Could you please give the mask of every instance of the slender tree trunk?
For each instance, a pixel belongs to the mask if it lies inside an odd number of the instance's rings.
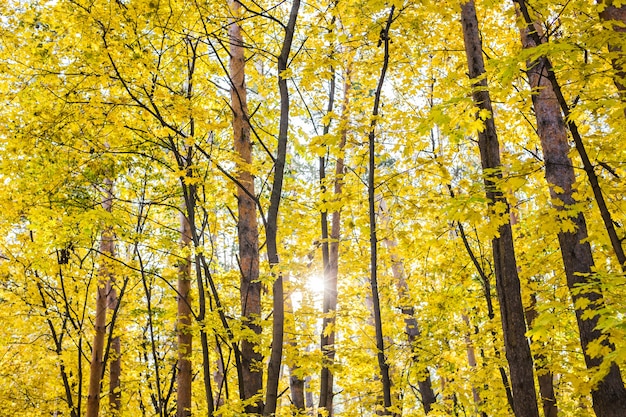
[[[199,310],[196,318],[200,325],[200,340],[202,355],[202,361],[203,379],[207,404],[207,415],[212,417],[215,407],[211,383],[211,379],[208,337],[204,322],[206,315],[205,279],[211,289],[223,325],[232,341],[232,333],[222,310],[218,295],[204,254],[195,254],[195,265]],[[171,137],[170,139],[171,147],[177,161],[178,167],[185,171],[185,177],[180,177],[184,203],[183,211],[189,224],[189,231],[194,248],[198,248],[200,244],[200,237],[197,231],[196,217],[197,189],[195,184],[186,182],[185,178],[193,178],[194,153],[198,150],[194,145],[183,142],[179,148]],[[194,75],[198,56],[198,40],[186,35],[185,40],[187,51],[187,72],[186,98],[190,103],[193,98]],[[193,138],[195,134],[195,121],[192,115],[188,123],[188,138]],[[240,378],[240,360],[236,346],[234,347],[238,373]]]
[[[305,380],[298,375],[300,366],[299,365],[300,355],[296,354],[288,364],[289,370],[289,383],[291,395],[291,401],[294,408],[293,415],[304,415],[306,411],[305,396]],[[297,346],[296,335],[297,333],[291,293],[285,299],[285,313],[286,343],[292,349],[297,352]],[[284,276],[284,281],[288,284],[288,276]]]
[[[330,248],[328,224],[328,213],[325,207],[321,212],[321,226],[322,248],[323,274],[323,304],[322,308],[323,318],[320,342],[320,346],[322,354],[322,368],[320,378],[320,398],[318,412],[321,415],[322,410],[326,410],[330,416],[332,413],[332,406],[329,408],[329,402],[332,398],[332,378],[329,367],[334,359],[334,351],[332,352],[333,346],[329,343],[334,341],[334,329],[328,327],[335,323],[330,321],[335,318],[330,316],[336,310],[337,294],[336,282],[337,276],[331,271],[330,258]],[[326,115],[330,115],[334,107],[336,78],[335,73],[335,69],[331,67],[331,76],[328,102]],[[326,164],[327,156],[323,156],[319,158],[319,174],[321,190],[323,198],[326,193]],[[323,131],[323,135],[327,135],[330,130],[331,120],[324,125]],[[333,212],[334,217],[337,212]],[[332,354],[332,360],[329,356]]]
[[[462,223],[458,222],[457,227],[465,248],[477,271],[482,282],[487,310],[488,319],[492,322],[495,318],[492,299],[490,277],[486,274],[471,248]],[[506,371],[502,366],[499,366],[499,372],[507,398],[509,405],[513,411],[514,404],[511,389]],[[491,332],[494,343],[494,349],[495,357],[499,359],[500,357],[500,350],[497,345],[496,331],[492,330]],[[451,196],[454,197],[454,193],[450,191]]]
[[[548,78],[547,70],[540,60],[528,64],[528,73],[531,90],[538,91],[532,97],[537,123],[537,130],[541,144],[545,162],[545,176],[550,188],[551,197],[557,210],[562,211],[567,210],[577,202],[573,195],[575,179],[575,174],[572,163],[568,155],[569,149],[567,130],[556,95]],[[594,263],[588,237],[586,221],[581,212],[567,219],[575,228],[574,232],[560,231],[558,237],[568,285],[575,306],[586,305],[585,309],[575,308],[581,343],[587,368],[592,370],[604,363],[601,357],[591,357],[588,353],[589,344],[601,338],[603,333],[596,329],[599,317],[595,315],[591,317],[584,313],[594,309],[601,310],[603,306],[601,289],[597,287],[590,291],[580,292],[575,289],[581,285],[590,286],[593,282],[592,274]],[[609,372],[592,393],[595,413],[599,416],[611,416],[626,415],[626,393],[618,366],[613,362],[608,368]],[[528,30],[524,28],[521,32],[524,48],[531,48],[538,45],[529,35]],[[605,338],[601,343],[613,352],[614,346]],[[556,405],[552,399],[555,409],[550,411],[553,416],[556,412]],[[541,35],[536,25],[536,34]]]
[[[218,357],[215,362],[216,362],[216,368],[214,374],[214,379],[216,386],[216,391],[214,403],[215,405],[215,409],[217,410],[225,404],[225,399],[229,398],[228,382],[225,376],[226,375],[226,371],[221,347],[219,346],[220,342],[216,335],[216,341]]]
[[[496,203],[505,207],[504,217],[492,213],[492,221],[500,223],[498,236],[493,238],[492,243],[494,266],[496,278],[496,287],[500,306],[506,355],[510,370],[514,409],[516,417],[538,417],[537,399],[534,385],[533,362],[529,346],[525,335],[526,327],[519,280],[514,250],[512,231],[508,214],[508,202],[501,192],[496,189],[494,180],[501,177],[500,149],[494,121],[490,97],[487,88],[481,42],[474,2],[470,1],[462,5],[462,25],[470,77],[474,83],[473,99],[477,107],[488,112],[489,116],[485,121],[485,128],[479,135],[479,147],[482,165],[485,175],[486,194],[492,212]]]
[[[177,305],[178,309],[177,314],[178,321],[177,325],[178,345],[177,384],[177,417],[191,417],[192,380],[192,364],[191,360],[192,348],[192,334],[191,325],[192,317],[190,292],[191,288],[191,234],[190,225],[186,216],[181,212],[179,216],[180,220],[181,246],[183,250],[184,256],[179,262],[178,269],[177,292],[178,290]]]
[[[544,417],[556,417],[558,414],[558,410],[553,382],[553,375],[546,363],[546,357],[541,353],[536,353],[533,355],[534,361],[535,373],[536,373],[539,386],[539,390],[541,402],[544,413]],[[525,311],[526,322],[528,323],[528,327],[532,328],[538,315],[536,306],[537,304],[537,295],[534,291],[530,296],[530,303]],[[515,226],[518,222],[517,216],[512,211],[510,214],[511,224]],[[531,338],[531,348],[535,342]],[[543,341],[540,345],[547,345]],[[557,107],[557,115],[559,111]]]
[[[374,104],[368,140],[369,144],[368,191],[370,234],[370,279],[377,350],[377,356],[380,372],[383,394],[383,407],[382,414],[387,415],[391,414],[392,399],[391,392],[391,381],[389,373],[389,365],[386,360],[378,286],[377,269],[377,242],[375,178],[376,165],[375,160],[375,130],[377,117],[379,113],[379,108],[383,85],[389,62],[390,28],[395,10],[395,6],[392,6],[384,27],[381,31],[379,43],[384,45],[384,54],[383,63],[374,100]]]
[[[113,353],[111,356],[109,367],[109,379],[110,383],[109,388],[109,401],[110,413],[112,416],[116,416],[120,413],[121,401],[121,384],[120,380],[121,374],[121,345],[120,336],[118,335],[112,338],[110,348]],[[119,301],[113,280],[108,284],[107,305],[108,310],[113,311],[117,310]]]
[[[323,211],[322,216],[323,261],[324,267],[323,317],[320,345],[323,356],[322,368],[320,378],[320,393],[318,409],[318,414],[325,410],[329,417],[333,416],[333,377],[330,367],[334,364],[335,352],[334,346],[335,340],[335,332],[336,312],[338,300],[338,283],[339,242],[341,235],[341,209],[332,212],[330,236],[328,233],[327,214]],[[335,165],[334,198],[338,199],[342,192],[344,169],[344,159],[343,155],[347,138],[347,129],[341,125],[337,160]],[[344,75],[344,94],[341,119],[346,120],[351,88],[351,64],[349,63]],[[328,114],[332,111],[335,87],[335,77],[333,73],[328,109]],[[325,175],[324,161],[321,157],[320,180],[324,181]],[[328,134],[330,123],[324,129],[324,134]]]
[[[197,231],[196,223],[197,191],[195,185],[186,181],[187,178],[193,178],[193,172],[191,168],[194,150],[194,146],[185,146],[184,156],[170,137],[171,147],[180,170],[185,172],[185,176],[179,178],[183,194],[184,204],[183,213],[188,221],[191,239],[194,248],[200,247],[201,243],[200,237]],[[233,340],[233,334],[223,309],[215,283],[212,278],[208,263],[203,253],[196,253],[194,260],[196,280],[198,292],[198,313],[195,318],[202,325],[206,317],[207,304],[204,278],[210,288],[210,293],[213,298],[217,312],[223,327],[226,331],[229,340]],[[200,340],[202,356],[202,371],[205,395],[207,403],[207,413],[209,417],[213,415],[215,408],[211,382],[209,348],[207,332],[205,326],[200,326]],[[234,344],[235,358],[238,370],[240,369],[239,352]]]
[[[338,299],[338,277],[339,243],[341,235],[341,209],[332,213],[331,222],[330,238],[328,244],[328,265],[324,265],[324,288],[323,311],[324,316],[322,325],[321,346],[323,357],[323,364],[320,379],[320,387],[319,410],[325,409],[329,417],[333,416],[333,375],[330,369],[334,362],[335,354],[335,333],[336,314]],[[336,199],[342,194],[344,169],[344,160],[343,153],[347,139],[347,130],[342,126],[339,147],[339,156],[336,161],[335,170],[334,195]],[[348,68],[345,75],[344,92],[344,99],[342,107],[342,119],[346,117],[351,88],[350,78],[351,74],[350,68]]]
[[[468,316],[464,314],[462,318],[466,325],[468,329],[465,334],[466,351],[467,353],[468,365],[473,369],[477,368],[477,363],[475,351],[473,343],[470,335],[471,325]],[[479,392],[472,383],[472,394],[474,401],[476,409],[476,414],[480,414],[481,417],[488,417],[485,411],[481,410],[482,406],[482,400]]]
[[[300,4],[300,0],[293,0],[288,22],[285,28],[285,35],[281,51],[278,60],[278,82],[280,97],[280,116],[277,155],[275,161],[274,174],[266,227],[266,241],[268,257],[270,268],[276,276],[273,286],[273,311],[272,344],[268,368],[266,398],[263,414],[267,416],[275,414],[277,405],[279,380],[282,357],[284,330],[284,302],[282,274],[278,269],[279,260],[277,246],[277,228],[279,209],[281,198],[287,149],[289,120],[289,93],[287,83],[287,79],[282,76],[287,69]]]
[[[417,340],[420,336],[420,332],[415,313],[414,307],[409,304],[409,298],[408,294],[409,290],[403,261],[398,256],[396,249],[398,245],[394,237],[383,239],[383,243],[389,252],[393,274],[403,317],[405,324],[405,333],[407,337],[411,351],[412,361],[419,362],[417,344]],[[433,405],[436,401],[436,397],[432,387],[432,383],[429,369],[425,366],[418,382],[418,389],[420,393],[425,415],[431,411]],[[387,230],[386,236],[392,236],[391,232],[389,228],[389,216],[385,201],[381,199],[380,206],[380,218],[383,225]]]
[[[64,334],[62,328],[60,335],[57,331],[51,319],[47,316],[46,321],[55,346],[55,352],[59,360],[59,370],[65,393],[65,397],[70,413],[70,417],[78,417],[79,413],[74,404],[72,389],[66,368],[62,358],[63,348],[62,341]],[[41,283],[37,281],[37,287],[42,303],[43,311],[48,311],[48,306]],[[61,267],[59,263],[59,275],[62,280]],[[31,232],[31,242],[33,242],[33,235]]]
[[[101,385],[104,363],[103,359],[106,330],[107,308],[107,294],[110,290],[113,277],[110,264],[110,259],[115,255],[115,238],[111,227],[107,227],[103,230],[100,244],[101,262],[98,273],[97,288],[96,309],[94,323],[95,333],[92,348],[92,355],[90,367],[90,374],[86,417],[95,417],[99,416]],[[105,190],[106,196],[102,202],[102,206],[106,211],[111,212],[113,200],[113,182],[109,179],[105,179]]]
[[[261,327],[259,322],[261,313],[261,284],[259,280],[259,234],[257,220],[254,179],[247,166],[253,163],[245,74],[245,66],[244,43],[238,19],[240,15],[241,4],[237,1],[229,0],[233,19],[229,27],[230,53],[231,106],[233,111],[233,138],[235,151],[241,159],[242,163],[238,168],[237,176],[238,182],[237,196],[238,200],[238,215],[237,224],[239,249],[240,283],[240,297],[242,317],[245,326],[252,330],[255,335],[260,335]],[[241,340],[241,357],[243,385],[240,389],[243,399],[247,400],[262,393],[263,373],[260,365],[263,360],[259,346],[259,336]],[[263,409],[261,398],[245,408],[248,413],[261,413]]]
[[[558,410],[553,381],[553,374],[551,370],[545,366],[546,357],[542,354],[537,354],[534,356],[535,360],[535,368],[536,370],[544,417],[558,417]],[[526,312],[526,317],[531,329],[538,316],[536,305],[536,294],[531,294],[531,303]]]

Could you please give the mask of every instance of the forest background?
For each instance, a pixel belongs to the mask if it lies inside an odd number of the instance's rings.
[[[625,78],[626,2],[617,1],[359,1],[65,0],[8,0],[0,3],[0,318],[0,408],[5,416],[199,416],[286,415],[353,416],[625,416],[626,315],[624,272],[626,82]]]

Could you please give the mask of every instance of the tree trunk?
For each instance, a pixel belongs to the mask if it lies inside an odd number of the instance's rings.
[[[566,210],[577,202],[573,195],[575,179],[575,174],[572,163],[568,155],[569,147],[566,127],[557,98],[548,77],[547,70],[540,60],[528,64],[528,73],[531,90],[538,91],[532,97],[537,123],[537,130],[540,140],[545,162],[545,176],[550,188],[551,197],[558,211]],[[575,288],[581,285],[590,286],[593,281],[592,274],[594,263],[588,238],[586,220],[581,212],[566,220],[574,224],[574,232],[560,231],[558,237],[568,285],[575,306],[586,305],[584,309],[579,308],[575,310],[584,357],[588,369],[595,369],[603,363],[603,358],[592,357],[587,353],[589,344],[602,337],[601,331],[597,330],[598,315],[585,318],[585,311],[604,309],[600,287],[594,287],[592,291],[579,292]],[[626,415],[626,394],[620,372],[616,364],[612,363],[608,368],[609,372],[592,393],[594,409],[598,417]],[[523,47],[530,48],[537,46],[535,40],[529,36],[528,29],[521,31]],[[613,351],[615,347],[605,338],[602,344]],[[536,33],[541,36],[540,32],[535,24]]]
[[[553,381],[553,372],[545,366],[545,362],[546,358],[541,354],[537,354],[534,356],[535,360],[535,367],[537,375],[542,406],[544,413],[544,417],[558,417],[558,410]],[[538,316],[536,308],[536,294],[531,294],[531,304],[526,311],[526,319],[532,329],[533,324]]]
[[[178,340],[177,389],[177,417],[191,417],[192,380],[192,364],[191,360],[192,348],[192,333],[191,326],[192,316],[190,292],[191,288],[191,234],[190,225],[186,216],[181,211],[180,218],[181,246],[183,250],[183,257],[179,262],[178,269],[177,292],[178,290],[177,305],[178,309],[177,314],[178,318],[177,329]]]
[[[501,178],[500,149],[494,121],[490,97],[487,88],[481,42],[475,8],[473,0],[462,5],[462,25],[470,78],[474,81],[473,99],[477,107],[488,112],[489,116],[485,121],[485,129],[478,134],[482,167],[485,174],[486,195],[489,201],[490,210],[494,210],[496,204],[501,205],[506,209],[503,216],[492,213],[492,221],[500,223],[498,236],[494,237],[492,241],[493,256],[497,290],[500,307],[506,355],[510,370],[514,412],[517,417],[538,417],[537,397],[534,386],[533,363],[529,346],[525,335],[526,327],[522,302],[520,284],[514,250],[512,231],[508,214],[508,202],[501,192],[495,188],[494,179]]]
[[[259,323],[261,312],[261,284],[259,280],[259,234],[257,220],[254,179],[247,166],[252,165],[252,144],[250,138],[250,129],[245,76],[245,62],[243,37],[238,22],[241,5],[238,0],[228,1],[234,18],[229,26],[230,52],[231,105],[233,112],[233,133],[234,149],[243,163],[237,167],[237,180],[238,214],[237,225],[239,250],[240,284],[240,299],[243,324],[256,335],[260,335],[261,327]],[[243,385],[240,389],[242,399],[247,400],[262,393],[263,375],[261,364],[263,360],[259,346],[259,336],[241,340],[241,360]],[[245,408],[248,413],[261,413],[263,409],[261,398]]]
[[[609,43],[608,46],[609,51],[614,55],[611,60],[614,71],[614,76],[613,81],[618,90],[619,93],[623,100],[626,99],[626,71],[624,67],[625,63],[622,46],[614,43]],[[615,32],[623,35],[626,31],[626,6],[622,5],[618,7],[611,5],[612,1],[608,1],[609,5],[606,5],[604,9],[600,13],[600,18],[606,22],[616,22],[619,24],[612,24],[611,29]],[[598,0],[597,4],[605,4],[604,0]],[[625,114],[626,116],[626,109],[624,109]]]
[[[414,307],[408,303],[409,298],[408,295],[409,290],[403,261],[398,256],[396,252],[397,244],[396,240],[393,238],[383,238],[383,243],[389,252],[392,266],[392,270],[405,324],[405,332],[411,351],[412,361],[419,362],[417,344],[417,340],[420,335],[420,331],[415,314]],[[431,411],[433,405],[436,401],[436,397],[432,388],[430,372],[428,368],[424,367],[421,377],[418,381],[418,389],[420,393],[425,415]],[[381,223],[388,229],[389,229],[389,216],[384,199],[380,202],[380,213]],[[389,236],[392,232],[388,230],[386,235]]]
[[[554,95],[560,107],[575,144],[591,187],[612,247],[619,264],[622,272],[626,272],[626,255],[623,249],[621,241],[615,228],[615,223],[609,210],[605,200],[596,174],[579,131],[577,123],[570,116],[570,108],[564,97],[550,61],[545,55],[537,59],[537,63],[541,68],[550,83]],[[519,5],[519,9],[524,19],[528,32],[528,37],[531,38],[535,45],[539,45],[543,43],[539,34],[535,29],[534,23],[531,17],[527,6],[525,0],[513,0]]]
[[[296,353],[287,364],[289,368],[289,383],[291,395],[291,401],[294,408],[293,415],[304,415],[306,411],[305,396],[305,380],[299,376],[299,364],[301,357],[298,353],[298,347],[296,337],[297,331],[292,299],[290,293],[285,299],[285,310],[286,316],[285,320],[286,336],[286,344]],[[290,284],[287,274],[284,278],[284,283]]]
[[[282,357],[284,330],[284,303],[282,273],[278,269],[279,260],[277,246],[277,228],[279,209],[281,198],[287,149],[289,120],[289,109],[290,105],[287,79],[282,76],[287,69],[300,4],[300,0],[293,0],[288,23],[285,27],[285,35],[281,51],[278,60],[278,82],[280,97],[280,116],[277,155],[275,161],[274,174],[266,227],[266,241],[268,258],[271,270],[276,276],[273,286],[273,312],[272,343],[268,368],[266,399],[263,414],[267,416],[275,414],[277,405],[279,380]]]
[[[472,369],[476,369],[477,365],[475,350],[472,342],[470,333],[471,327],[470,321],[468,316],[464,314],[462,318],[468,329],[465,334],[465,339],[468,364]],[[476,409],[476,413],[479,413],[481,417],[488,417],[485,411],[481,410],[482,406],[482,400],[479,392],[472,383],[472,394],[474,401]]]
[[[486,303],[488,319],[492,322],[495,318],[491,292],[491,286],[490,277],[486,274],[477,258],[472,250],[461,222],[457,222],[457,228],[467,252],[478,273],[483,285],[484,294]],[[514,406],[511,389],[505,369],[501,366],[499,366],[499,372],[507,398],[508,403],[512,411]],[[500,359],[500,350],[497,345],[496,331],[492,330],[491,333],[493,337],[494,347],[494,351],[496,358]],[[450,188],[451,197],[454,197],[454,194]]]
[[[107,299],[108,293],[111,289],[111,283],[113,276],[110,265],[110,258],[114,256],[115,252],[115,240],[112,228],[110,226],[103,229],[100,245],[101,261],[98,273],[97,288],[96,309],[94,323],[95,332],[94,339],[92,346],[92,355],[90,367],[90,374],[86,417],[97,417],[99,414],[101,385],[104,363],[103,358],[106,330],[107,308]],[[105,179],[105,190],[106,196],[102,202],[102,206],[106,211],[111,212],[113,199],[113,182],[109,179]]]
[[[120,380],[121,374],[121,343],[119,335],[111,338],[110,347],[112,353],[109,366],[109,401],[110,413],[112,416],[116,416],[120,413],[121,401],[121,384]],[[119,302],[116,289],[113,285],[113,280],[110,281],[107,297],[107,306],[108,310],[113,311],[117,310]],[[111,328],[111,333],[114,331]]]
[[[324,211],[322,218],[322,229],[324,268],[323,318],[320,345],[323,356],[322,368],[320,378],[320,393],[318,409],[320,416],[322,410],[326,410],[328,417],[333,417],[333,377],[330,367],[334,364],[335,352],[334,346],[335,340],[335,327],[338,298],[338,277],[339,243],[341,235],[341,209],[332,212],[330,237],[328,233],[327,217]],[[347,139],[347,131],[345,127],[341,127],[337,161],[335,166],[334,199],[339,198],[342,193],[344,169],[344,160],[343,153]],[[351,64],[348,63],[344,79],[344,95],[342,107],[342,120],[346,119],[351,87]],[[328,112],[332,111],[332,103],[329,99]],[[334,84],[330,94],[334,96]],[[325,178],[325,173],[321,175],[321,179]],[[331,82],[335,82],[334,75]]]
[[[384,43],[384,53],[383,64],[376,91],[368,140],[369,144],[368,191],[370,234],[370,279],[377,350],[377,356],[381,379],[383,393],[382,414],[387,415],[391,414],[392,399],[391,392],[391,381],[389,373],[389,365],[386,361],[378,285],[377,270],[377,239],[375,197],[375,172],[376,168],[375,159],[375,130],[377,117],[379,113],[379,108],[383,85],[389,62],[389,50],[390,40],[389,31],[393,18],[395,7],[392,5],[384,27],[381,31],[379,45]]]
[[[320,394],[318,412],[321,417],[321,410],[327,410],[329,417],[332,413],[332,407],[329,407],[329,401],[332,397],[332,378],[329,367],[334,360],[333,346],[329,343],[334,343],[334,329],[328,327],[334,325],[334,317],[330,317],[336,309],[337,295],[337,274],[331,271],[329,231],[328,226],[328,212],[324,207],[321,212],[321,226],[323,273],[323,303],[322,308],[323,318],[320,342],[320,347],[322,354],[322,368],[320,378]],[[331,67],[331,75],[327,110],[326,114],[330,116],[334,107],[336,78],[335,69]],[[327,156],[320,156],[319,161],[319,174],[322,197],[324,200],[326,191],[326,162]],[[323,135],[327,135],[330,130],[331,120],[324,125]],[[339,212],[333,212],[334,217]],[[340,152],[342,148],[340,144]]]

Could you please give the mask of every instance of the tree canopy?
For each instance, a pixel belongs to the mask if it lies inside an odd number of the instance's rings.
[[[86,0],[6,0],[0,4],[0,385],[1,414],[32,416],[222,416],[263,415],[374,416],[624,416],[626,397],[622,375],[626,365],[626,260],[622,247],[626,217],[626,71],[626,3],[618,1],[416,1]]]

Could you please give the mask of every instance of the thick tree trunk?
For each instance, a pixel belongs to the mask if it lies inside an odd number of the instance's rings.
[[[613,219],[605,200],[599,181],[584,144],[576,122],[570,115],[570,108],[563,94],[550,61],[545,55],[537,59],[537,64],[545,71],[545,75],[551,84],[553,93],[560,107],[575,144],[598,206],[600,213],[602,219],[616,257],[623,272],[626,271],[626,254],[623,249],[622,242],[617,233]],[[535,45],[539,45],[543,43],[539,34],[535,29],[534,22],[531,17],[527,6],[525,0],[513,0],[519,5],[519,9],[524,19],[528,33],[528,37],[531,38]]]
[[[257,220],[254,179],[246,165],[252,164],[252,144],[250,138],[250,129],[245,76],[245,68],[244,41],[238,21],[241,6],[239,2],[230,0],[229,4],[233,15],[233,20],[229,26],[230,52],[231,105],[233,112],[233,138],[235,151],[241,159],[242,164],[238,166],[237,177],[238,217],[237,222],[240,271],[240,297],[242,317],[245,326],[252,330],[255,335],[260,335],[261,327],[259,323],[261,312],[261,284],[259,280],[259,234]],[[259,347],[259,337],[254,337],[241,340],[241,360],[243,385],[240,389],[242,399],[247,400],[261,393],[263,382],[263,373],[260,365],[263,360]],[[246,407],[247,413],[261,413],[263,408],[261,399]]]
[[[383,243],[389,252],[392,267],[392,271],[405,324],[405,332],[411,350],[412,360],[415,362],[419,362],[417,344],[417,340],[420,336],[420,332],[415,313],[414,307],[408,303],[409,298],[408,294],[409,290],[403,261],[396,252],[397,242],[393,237],[388,237],[383,239]],[[431,411],[433,405],[436,401],[436,397],[432,388],[431,378],[429,369],[424,367],[421,377],[418,381],[418,389],[420,393],[425,415]],[[385,201],[381,199],[380,206],[380,216],[381,222],[387,229],[386,236],[392,235],[388,224],[390,220]]]
[[[626,99],[626,76],[625,61],[626,57],[623,53],[623,46],[616,43],[608,43],[608,50],[614,55],[611,60],[614,71],[614,82],[623,100]],[[613,6],[610,1],[597,0],[598,4],[610,3],[600,12],[600,18],[606,22],[617,22],[611,25],[611,29],[617,33],[622,35],[626,33],[626,4],[619,7]],[[623,111],[626,113],[626,109]]]
[[[533,364],[531,353],[525,334],[526,328],[519,280],[514,250],[512,231],[508,215],[508,202],[501,192],[496,189],[494,179],[501,178],[500,148],[494,122],[490,96],[487,90],[487,82],[484,76],[485,72],[482,48],[474,2],[470,1],[462,5],[462,25],[470,77],[474,83],[473,99],[477,107],[488,112],[490,116],[485,121],[485,128],[479,135],[479,145],[482,167],[485,173],[486,194],[492,212],[496,204],[501,205],[505,208],[504,216],[492,213],[492,221],[500,223],[498,236],[493,238],[492,242],[494,266],[496,278],[496,289],[499,299],[506,355],[510,370],[514,412],[517,417],[538,417],[537,399],[534,385]]]
[[[377,234],[375,202],[376,198],[375,185],[375,172],[376,168],[375,159],[375,130],[384,81],[389,62],[389,56],[390,36],[389,32],[395,9],[392,5],[384,27],[381,31],[379,43],[384,45],[384,53],[383,64],[376,91],[368,140],[369,145],[368,186],[369,217],[370,229],[370,280],[377,351],[377,356],[383,392],[382,415],[391,415],[392,398],[391,391],[391,380],[389,372],[389,365],[386,360],[379,294],[377,272]]]
[[[92,357],[90,367],[90,374],[86,417],[95,417],[99,416],[101,384],[102,380],[104,363],[103,359],[106,330],[107,310],[107,299],[108,293],[111,289],[111,284],[113,277],[110,265],[111,259],[115,253],[115,240],[112,228],[108,227],[103,230],[100,245],[101,261],[98,273],[97,288],[96,309],[94,323],[95,332],[92,347]],[[102,203],[103,209],[111,213],[113,200],[113,180],[105,179],[105,190],[106,196]]]
[[[555,206],[560,211],[566,210],[577,202],[573,196],[575,175],[572,163],[568,155],[569,149],[567,130],[558,101],[548,77],[547,70],[540,60],[529,64],[528,74],[531,89],[538,92],[532,96],[537,123],[537,130],[540,140],[545,162],[545,176],[550,188],[550,193]],[[575,308],[581,343],[587,368],[591,370],[602,364],[603,358],[592,357],[587,353],[589,344],[602,337],[602,333],[596,329],[598,322],[598,315],[585,318],[585,311],[603,308],[601,288],[597,288],[589,292],[576,291],[576,287],[580,285],[589,286],[593,281],[591,276],[594,264],[590,245],[587,241],[588,237],[586,222],[582,212],[566,219],[574,225],[574,232],[560,231],[558,237],[568,285],[575,305],[587,305],[585,309]],[[594,409],[598,417],[626,415],[626,393],[619,369],[615,363],[610,365],[608,374],[592,393]],[[529,36],[528,29],[523,29],[522,34],[522,42],[525,49],[537,46],[535,40]],[[601,343],[611,350],[615,349],[606,339]]]
[[[179,261],[178,269],[177,292],[178,290],[177,305],[178,309],[177,314],[178,355],[177,372],[177,417],[191,417],[192,380],[192,364],[191,360],[192,346],[192,334],[191,325],[192,317],[190,292],[191,288],[191,252],[184,254],[184,258]],[[191,234],[190,225],[186,216],[181,211],[180,216],[181,248],[185,251],[191,251]]]
[[[272,271],[276,276],[273,286],[273,311],[272,344],[268,366],[266,398],[263,414],[267,416],[275,414],[278,400],[278,388],[282,358],[284,331],[284,306],[283,283],[281,271],[277,272],[279,261],[277,246],[277,229],[279,209],[281,198],[287,150],[290,102],[287,81],[282,75],[287,69],[300,4],[300,0],[293,0],[288,23],[285,27],[285,35],[281,51],[278,60],[278,82],[280,97],[280,116],[277,155],[275,159],[274,174],[266,227],[266,241],[269,264]]]

